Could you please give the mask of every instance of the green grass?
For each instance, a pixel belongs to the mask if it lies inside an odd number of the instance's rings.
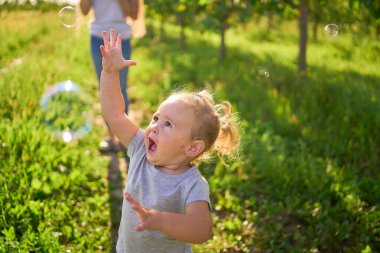
[[[43,124],[42,115],[43,111],[39,106],[39,101],[47,88],[61,81],[70,79],[79,83],[87,93],[92,95],[92,103],[97,102],[97,87],[95,75],[83,75],[93,71],[86,36],[61,27],[56,19],[56,13],[43,14],[44,23],[30,27],[30,33],[38,34],[38,43],[30,41],[16,53],[24,56],[20,64],[8,67],[1,75],[0,84],[2,91],[0,102],[0,135],[1,201],[2,213],[0,225],[0,252],[60,252],[70,250],[74,252],[104,250],[108,252],[111,247],[110,212],[107,173],[107,161],[97,153],[97,144],[102,133],[100,128],[94,130],[86,138],[67,144],[55,138]],[[13,26],[14,33],[7,33],[4,37],[14,37],[13,41],[18,41],[18,35],[24,36],[24,24]],[[2,20],[2,25],[13,23],[13,19],[20,18],[17,13],[13,13]],[[29,16],[24,13],[20,13],[25,24],[39,14],[32,11]],[[4,62],[11,63],[13,54],[5,54]],[[50,33],[39,33],[41,26],[47,26]],[[60,115],[66,118],[70,115]],[[3,48],[9,48],[6,44]]]
[[[378,169],[380,165],[380,103],[379,42],[368,36],[342,33],[333,39],[320,36],[317,42],[309,41],[307,55],[309,72],[305,78],[297,74],[297,27],[294,22],[284,22],[268,34],[264,25],[253,23],[227,32],[227,58],[222,63],[218,59],[218,35],[208,32],[202,34],[189,30],[186,50],[179,47],[177,26],[167,25],[165,38],[159,38],[155,23],[148,20],[149,35],[139,40],[134,40],[132,58],[138,62],[138,66],[131,68],[129,90],[132,110],[142,112],[142,126],[146,125],[159,103],[177,86],[185,86],[191,89],[210,88],[218,100],[230,100],[242,119],[242,152],[237,162],[218,160],[200,167],[209,182],[213,206],[214,237],[205,244],[193,246],[197,252],[380,252],[380,181]],[[68,144],[54,138],[43,124],[39,100],[46,88],[60,81],[71,79],[91,95],[95,115],[99,117],[96,79],[90,58],[87,19],[79,26],[69,30],[60,25],[55,13],[28,12],[2,14],[2,46],[0,67],[8,66],[17,57],[23,56],[22,62],[9,68],[0,74],[0,198],[2,217],[0,221],[0,252],[59,252],[66,251],[111,252],[111,210],[110,183],[107,179],[108,159],[97,152],[97,142],[105,133],[104,127],[95,124],[89,135]],[[13,21],[19,15],[24,18],[8,32]],[[31,17],[34,25],[27,26]]]

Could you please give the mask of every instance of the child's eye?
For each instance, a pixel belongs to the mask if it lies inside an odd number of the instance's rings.
[[[164,125],[167,127],[170,127],[171,129],[172,126],[170,122],[168,121],[166,121]]]
[[[152,121],[157,122],[159,120],[157,116],[154,116],[152,120]]]

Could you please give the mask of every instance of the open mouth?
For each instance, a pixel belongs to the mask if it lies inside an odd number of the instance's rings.
[[[148,149],[150,152],[154,152],[157,148],[157,146],[155,142],[150,138],[148,138],[149,142]]]

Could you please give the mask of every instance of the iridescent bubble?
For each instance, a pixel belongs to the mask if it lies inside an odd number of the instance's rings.
[[[59,13],[59,17],[62,24],[63,25],[68,28],[70,28],[76,25],[78,21],[79,17],[79,15],[76,9],[77,8],[75,8],[71,6],[66,6],[62,8]]]
[[[331,37],[336,37],[338,34],[339,30],[337,25],[335,24],[327,24],[324,29],[325,31],[326,36]]]
[[[48,88],[41,98],[40,101],[40,105],[42,109],[42,123],[48,128],[52,134],[67,143],[86,135],[90,131],[92,127],[91,123],[92,119],[91,100],[87,94],[81,90],[79,86],[70,80],[68,80],[56,84]]]
[[[63,132],[62,136],[62,140],[65,142],[69,142],[73,140],[73,134],[71,132],[67,131]]]
[[[270,73],[269,73],[268,69],[264,68],[260,68],[258,71],[259,76],[265,76],[263,77],[268,78],[270,77]]]

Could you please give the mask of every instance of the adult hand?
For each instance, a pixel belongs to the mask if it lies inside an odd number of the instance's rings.
[[[136,62],[132,60],[125,60],[122,54],[121,47],[122,36],[119,34],[115,39],[115,30],[110,28],[110,36],[109,40],[107,34],[104,30],[102,33],[104,44],[99,47],[103,56],[102,62],[103,64],[103,71],[111,73],[117,72],[126,67],[136,65]]]

